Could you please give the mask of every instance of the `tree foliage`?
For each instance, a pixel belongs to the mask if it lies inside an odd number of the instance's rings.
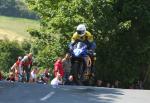
[[[75,30],[76,26],[81,23],[85,23],[87,26],[89,31],[94,35],[97,46],[96,53],[97,51],[97,62],[96,66],[97,70],[97,77],[105,81],[109,81],[113,82],[115,80],[120,80],[125,87],[130,84],[139,79],[143,80],[146,69],[148,69],[150,55],[149,51],[150,43],[150,39],[149,35],[150,31],[149,27],[150,25],[150,1],[132,0],[69,0],[26,0],[30,8],[38,13],[41,19],[41,30],[35,32],[31,31],[32,35],[38,38],[37,45],[35,46],[39,47],[37,54],[44,63],[47,59],[44,60],[45,57],[48,56],[47,58],[53,58],[58,56],[61,51],[65,51],[72,35]],[[52,54],[55,56],[48,55],[46,54]]]
[[[25,51],[20,44],[16,41],[10,41],[6,39],[7,40],[0,40],[0,52],[1,50],[0,55],[0,70],[5,71],[3,72],[8,72],[13,64],[17,61],[18,56],[23,56],[25,53]],[[29,49],[28,50],[29,52]]]

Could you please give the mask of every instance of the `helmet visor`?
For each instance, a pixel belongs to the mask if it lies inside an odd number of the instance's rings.
[[[78,30],[77,29],[77,33],[81,35],[85,33],[84,31]]]

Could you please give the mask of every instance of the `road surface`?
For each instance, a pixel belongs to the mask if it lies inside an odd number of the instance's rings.
[[[148,90],[139,90],[119,89],[109,88],[99,87],[79,86],[60,86],[57,88],[53,88],[52,86],[48,85],[41,84],[15,83],[4,82],[0,82],[0,103],[150,103],[150,91]]]

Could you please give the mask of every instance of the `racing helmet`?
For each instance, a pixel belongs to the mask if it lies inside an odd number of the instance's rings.
[[[84,36],[86,31],[86,28],[84,24],[79,24],[77,27],[77,34],[81,35],[79,36]]]

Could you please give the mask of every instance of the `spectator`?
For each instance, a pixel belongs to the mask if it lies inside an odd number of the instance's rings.
[[[15,76],[15,81],[19,81],[19,76],[20,72],[19,74],[20,70],[19,72],[19,66],[21,62],[22,57],[20,56],[19,55],[18,59],[11,68],[11,70],[14,74]]]
[[[101,80],[97,80],[97,87],[102,87],[102,85],[103,81]]]
[[[1,72],[0,70],[0,81],[3,80],[2,70]]]
[[[38,68],[36,67],[31,71],[30,76],[30,83],[33,83],[37,81],[37,78]]]
[[[144,88],[143,85],[143,81],[138,81],[139,85],[139,89],[143,89]]]
[[[11,82],[15,82],[15,77],[12,71],[11,73],[10,71],[9,76],[6,80]]]
[[[64,73],[64,79],[67,80],[68,80],[70,73],[71,69],[71,65],[70,54],[68,52],[63,59],[62,61],[63,65]]]
[[[135,89],[143,89],[143,82],[139,80],[138,80],[136,84],[135,85]]]
[[[33,58],[32,57],[32,53],[30,53],[25,56],[24,57],[21,61],[21,62],[19,67],[20,71],[25,71],[26,75],[26,82],[29,82],[30,74],[32,66]],[[20,72],[20,74],[21,76],[23,72]]]
[[[63,83],[62,78],[62,77],[57,71],[56,77],[51,81],[51,85],[54,87],[56,87],[61,84]]]
[[[119,81],[117,79],[114,84],[114,88],[119,88]]]
[[[63,79],[64,75],[64,71],[62,62],[62,58],[60,56],[55,63],[54,66],[54,74],[55,78],[58,72],[60,74]]]
[[[110,88],[111,86],[112,85],[108,82],[106,85],[107,88]]]
[[[43,83],[48,84],[49,80],[50,80],[50,76],[49,69],[47,67],[44,72],[41,76],[41,79]]]

